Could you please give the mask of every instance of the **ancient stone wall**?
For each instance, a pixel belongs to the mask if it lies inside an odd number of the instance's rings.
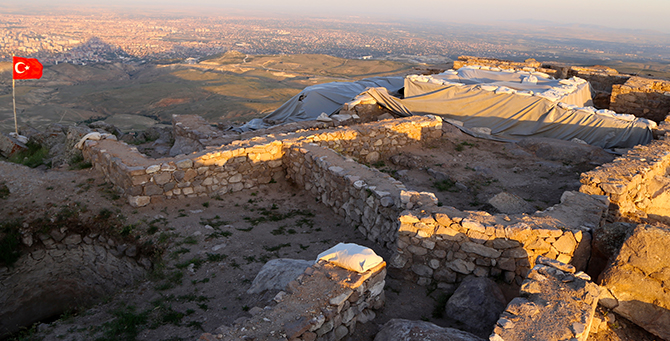
[[[454,61],[453,69],[458,69],[465,66],[476,65],[494,68],[521,71],[535,72],[535,71],[547,73],[553,77],[558,70],[542,68],[542,64],[534,59],[528,59],[523,62],[517,62],[492,58],[484,58],[469,56],[459,56],[458,60]]]
[[[382,156],[394,153],[407,145],[441,136],[441,119],[432,115],[394,120],[389,120],[344,128],[302,132],[298,134],[282,134],[278,137],[271,135],[233,143],[217,148],[208,147],[205,151],[198,152],[182,158],[148,159],[135,149],[122,142],[108,140],[96,141],[86,141],[83,152],[85,157],[91,161],[95,168],[103,172],[128,198],[131,205],[142,206],[168,198],[177,198],[220,195],[269,183],[275,177],[284,175],[283,161],[284,151],[289,146],[313,143],[346,153],[361,162],[375,162]]]
[[[400,192],[405,189],[404,185],[386,174],[352,161],[329,149],[313,145],[293,146],[286,153],[285,162],[287,169],[287,176],[306,191],[310,192],[324,204],[341,216],[345,217],[348,224],[358,227],[359,231],[369,239],[384,245],[390,245],[394,243],[397,235],[397,218],[401,209]]]
[[[670,115],[670,81],[666,80],[652,79],[634,76],[629,79],[623,84],[614,84],[611,92],[610,109],[620,113],[632,114],[638,117],[643,117],[658,122],[664,121],[666,116]]]
[[[366,323],[375,317],[375,311],[384,305],[384,290],[386,271],[386,263],[382,263],[364,273],[359,273],[341,268],[321,259],[287,286],[286,292],[282,291],[274,297],[274,306],[250,308],[251,318],[238,322],[232,326],[223,326],[218,329],[216,334],[204,333],[200,339],[209,341],[220,340],[338,340],[355,333],[358,323]]]
[[[17,331],[23,326],[28,326],[35,322],[61,314],[67,309],[75,309],[81,306],[92,303],[122,287],[130,285],[142,277],[151,266],[151,262],[139,254],[137,249],[134,245],[119,244],[114,240],[98,234],[83,235],[54,229],[50,233],[26,234],[22,236],[23,244],[29,247],[29,251],[16,262],[12,268],[0,267],[0,315],[0,336]]]
[[[670,218],[662,209],[666,206],[665,195],[670,189],[670,181],[667,176],[670,163],[670,140],[665,138],[660,140],[655,140],[644,146],[637,146],[623,156],[616,159],[611,163],[600,166],[593,170],[582,174],[580,192],[589,194],[604,195],[608,196],[612,205],[610,209],[611,220],[615,221],[622,216],[639,219],[648,218],[659,220]]]
[[[590,277],[582,272],[575,273],[575,268],[569,265],[538,256],[537,263],[532,269],[522,284],[519,297],[513,299],[501,315],[489,341],[518,340],[574,340],[583,341],[587,340],[597,304],[600,291],[599,286],[590,281]]]
[[[449,288],[469,275],[500,278],[509,283],[521,284],[532,267],[537,256],[541,255],[567,263],[572,263],[584,270],[590,251],[591,236],[588,230],[600,224],[608,206],[607,198],[590,196],[575,192],[565,192],[560,203],[544,211],[529,215],[490,215],[484,212],[465,212],[449,207],[422,207],[418,210],[402,212],[399,218],[400,224],[395,252],[390,262],[391,267],[402,269],[406,275],[421,285],[436,283],[438,287]]]

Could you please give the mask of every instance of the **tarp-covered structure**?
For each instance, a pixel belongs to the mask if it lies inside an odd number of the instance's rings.
[[[311,120],[316,120],[319,115],[324,112],[329,116],[339,111],[344,103],[349,102],[368,88],[384,88],[389,94],[396,94],[404,85],[404,78],[399,76],[391,76],[387,77],[373,77],[351,82],[334,82],[314,85],[305,88],[300,93],[293,97],[273,112],[262,119],[254,119],[235,130],[242,131],[262,129],[278,124]]]
[[[479,132],[485,131],[487,135],[513,140],[531,136],[537,136],[568,140],[578,139],[603,148],[630,148],[636,145],[649,143],[653,137],[652,130],[654,122],[631,115],[620,115],[608,110],[598,110],[588,106],[592,103],[589,83],[582,79],[556,80],[542,73],[494,71],[468,67],[456,71],[450,70],[442,74],[427,76],[409,76],[405,78],[405,99],[390,96],[384,88],[369,88],[362,96],[370,96],[379,104],[400,115],[432,114],[441,116],[472,131]]]
[[[556,80],[544,73],[494,69],[486,67],[469,66],[435,75],[412,75],[405,77],[375,77],[353,82],[336,82],[309,86],[263,119],[255,119],[235,130],[242,131],[266,128],[277,124],[317,119],[323,112],[329,116],[339,111],[344,105],[350,108],[365,99],[374,101],[400,116],[428,114],[438,115],[455,124],[465,131],[481,137],[507,141],[518,140],[525,137],[536,136],[568,140],[578,139],[592,145],[604,148],[630,148],[636,145],[649,143],[653,139],[652,129],[657,124],[646,119],[593,108],[590,85],[585,80],[578,78]],[[404,98],[397,97],[398,91],[404,87]]]

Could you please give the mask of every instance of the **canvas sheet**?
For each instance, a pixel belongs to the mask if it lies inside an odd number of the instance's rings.
[[[274,125],[309,120],[315,120],[321,113],[325,113],[329,116],[339,111],[344,103],[350,101],[370,87],[382,87],[389,93],[393,94],[398,92],[404,85],[404,77],[374,77],[352,82],[334,82],[315,85],[307,87],[297,95],[293,97],[273,112],[262,119],[255,119],[240,127],[234,130],[241,132],[266,128]]]
[[[425,92],[420,94],[415,91],[412,96],[401,99],[391,96],[382,88],[367,89],[366,94],[371,96],[381,105],[402,116],[432,114],[445,118],[462,122],[465,129],[484,127],[490,129],[491,135],[514,140],[531,136],[537,136],[568,140],[575,138],[582,140],[592,145],[604,148],[630,148],[636,145],[649,143],[652,138],[651,127],[655,124],[645,119],[628,120],[584,110],[565,109],[567,106],[543,97],[505,93],[483,90],[480,85],[432,84],[421,84]],[[581,101],[574,93],[575,97],[572,101]]]

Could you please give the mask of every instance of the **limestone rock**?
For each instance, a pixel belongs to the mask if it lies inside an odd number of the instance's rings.
[[[248,294],[260,293],[266,290],[281,290],[285,288],[288,283],[304,272],[306,268],[314,264],[314,261],[289,259],[288,259],[274,259],[267,262],[261,269],[253,281],[251,286],[247,291]]]
[[[492,330],[501,312],[505,309],[506,301],[504,296],[501,290],[496,283],[485,277],[467,277],[456,290],[447,303],[445,311],[447,316],[464,324],[464,329],[482,336],[488,335]]]
[[[457,329],[440,327],[432,323],[423,321],[414,321],[402,319],[392,319],[382,326],[375,338],[374,341],[483,341],[484,339],[472,334]]]
[[[601,285],[606,288],[615,300],[613,310],[650,332],[666,340],[670,339],[670,296],[667,291],[670,280],[670,234],[670,227],[663,225],[654,226],[648,225],[638,225],[631,236],[624,243],[617,257],[601,276]]]
[[[520,197],[511,193],[505,192],[501,192],[489,199],[489,203],[499,211],[506,214],[532,213],[536,211],[534,207]]]

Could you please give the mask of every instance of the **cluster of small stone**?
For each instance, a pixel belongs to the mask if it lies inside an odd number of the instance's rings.
[[[395,152],[409,144],[441,136],[441,118],[432,116],[418,116],[403,119],[369,123],[354,127],[346,127],[319,131],[315,134],[309,131],[298,134],[284,134],[278,137],[271,136],[232,143],[228,145],[199,152],[185,158],[160,159],[154,160],[148,159],[123,142],[106,140],[98,141],[86,141],[83,152],[96,168],[102,171],[128,198],[131,205],[142,206],[166,198],[178,198],[217,195],[252,188],[271,182],[273,178],[283,175],[283,158],[285,149],[309,143],[313,143],[342,152],[347,152],[352,156],[370,162],[375,162],[383,155]]]
[[[623,84],[617,84],[613,86],[611,96],[610,109],[622,113],[632,114],[638,117],[642,117],[659,122],[664,120],[670,113],[670,81],[666,80],[643,78],[644,77],[633,76]]]
[[[286,290],[274,296],[274,306],[256,307],[249,310],[253,317],[238,321],[232,326],[223,326],[218,329],[216,334],[205,333],[199,340],[299,340],[303,341],[324,340],[340,340],[349,335],[354,334],[358,323],[366,323],[375,317],[375,311],[384,306],[384,290],[386,271],[386,263],[382,263],[364,273],[354,272],[331,264],[321,259],[294,281],[289,283]]]
[[[94,233],[85,236],[62,229],[54,229],[47,233],[23,233],[21,239],[26,248],[30,248],[30,253],[22,257],[10,268],[0,267],[0,308],[0,335],[17,331],[20,326],[25,326],[60,313],[64,307],[77,307],[92,303],[98,298],[119,288],[131,285],[137,280],[143,277],[145,270],[151,268],[151,262],[139,254],[136,246],[118,243],[113,239]]]
[[[593,223],[597,224],[607,207],[603,202],[575,192],[574,194],[582,196],[581,200],[566,200],[548,212],[517,216],[476,214],[445,207],[425,207],[418,210],[402,212],[399,218],[400,224],[395,251],[390,263],[391,267],[403,269],[407,277],[417,281],[420,286],[434,283],[443,288],[451,288],[467,276],[473,274],[480,277],[502,278],[508,283],[520,284],[526,276],[535,258],[540,255],[567,263],[572,261],[582,266],[590,250],[591,236],[586,226],[576,225],[569,221],[562,221],[559,215],[551,216],[554,211],[573,211],[580,212],[586,210],[588,215],[594,216]],[[550,226],[549,221],[560,222],[561,227]],[[599,211],[592,215],[594,208]]]
[[[663,203],[654,203],[655,199],[664,193],[668,184],[666,177],[670,163],[670,140],[664,139],[655,141],[645,146],[636,146],[625,155],[616,159],[612,162],[598,167],[591,171],[582,174],[580,180],[582,184],[579,191],[584,193],[608,196],[615,209],[610,212],[613,221],[620,216],[628,216],[642,218],[647,218],[648,213],[654,213],[655,207]]]
[[[512,300],[500,317],[489,340],[493,341],[516,340],[533,340],[582,341],[587,340],[598,302],[600,291],[599,286],[592,282],[589,276],[580,271],[576,273],[573,266],[540,256],[521,287],[520,296]]]

